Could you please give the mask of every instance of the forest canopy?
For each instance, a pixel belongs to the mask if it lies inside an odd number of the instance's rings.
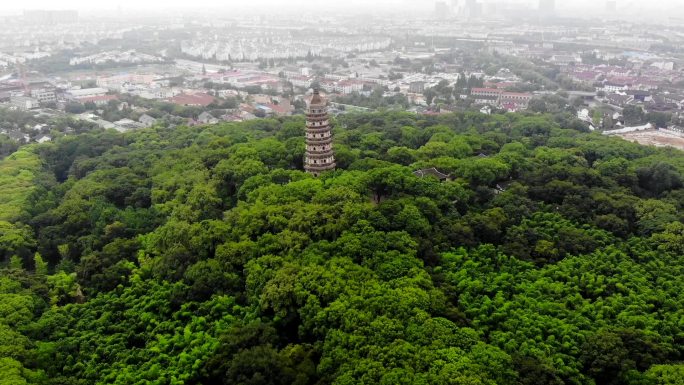
[[[488,115],[465,113],[429,116],[398,112],[341,115],[333,122],[338,170],[315,178],[303,172],[304,119],[297,117],[193,127],[151,128],[129,133],[97,131],[57,139],[52,143],[22,147],[0,161],[0,385],[159,384],[260,384],[676,385],[684,381],[684,154],[673,149],[656,149],[588,132],[563,116],[514,114]],[[414,171],[433,168],[450,176],[444,181]]]

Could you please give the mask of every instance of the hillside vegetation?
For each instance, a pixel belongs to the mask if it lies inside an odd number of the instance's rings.
[[[19,219],[26,202],[34,187],[33,181],[41,170],[41,163],[39,157],[29,149],[25,149],[14,153],[5,159],[0,159],[0,220],[5,221],[11,221]]]
[[[0,162],[0,254],[5,261],[0,274],[0,385],[266,384],[651,385],[684,384],[684,154],[675,150],[650,148],[582,131],[582,126],[551,116],[456,114],[436,117],[399,113],[344,115],[334,123],[338,170],[316,179],[301,171],[304,152],[304,119],[294,118],[176,129],[154,128],[131,133],[98,132],[63,138],[53,143],[23,149]],[[449,181],[415,176],[414,171],[433,167],[453,177]]]

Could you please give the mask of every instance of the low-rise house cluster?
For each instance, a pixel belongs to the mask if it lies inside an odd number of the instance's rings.
[[[515,111],[527,109],[530,101],[533,97],[533,95],[529,93],[523,93],[509,92],[496,88],[473,88],[471,91],[471,96],[474,100],[476,104],[480,104],[494,106],[510,111]]]

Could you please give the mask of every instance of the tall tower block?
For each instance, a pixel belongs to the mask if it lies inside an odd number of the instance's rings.
[[[305,170],[315,176],[319,176],[322,172],[334,170],[336,166],[332,142],[332,136],[327,107],[327,103],[320,95],[319,90],[314,90],[313,96],[308,107],[306,123],[306,152],[304,164]]]

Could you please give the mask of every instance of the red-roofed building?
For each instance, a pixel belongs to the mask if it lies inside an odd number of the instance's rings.
[[[524,106],[526,109],[528,104],[531,99],[532,99],[532,95],[527,93],[503,92],[499,99],[499,103],[504,104],[513,103],[519,106]]]
[[[573,72],[569,73],[569,76],[574,80],[580,82],[588,83],[592,83],[596,81],[598,78],[600,74],[598,72],[592,71],[575,71],[577,72]]]
[[[198,93],[194,94],[181,94],[171,98],[167,99],[170,103],[179,105],[188,106],[198,106],[205,107],[211,104],[215,101],[214,97],[208,94],[204,93]]]
[[[473,88],[471,91],[471,95],[477,104],[482,104],[498,106],[506,106],[515,108],[515,110],[523,109],[527,108],[528,105],[533,96],[532,94],[526,93],[506,92],[500,89],[488,88]]]
[[[498,89],[492,88],[473,88],[471,91],[471,96],[475,99],[475,103],[478,104],[497,105],[500,97],[503,91]]]
[[[658,90],[661,83],[660,81],[642,78],[638,78],[636,81],[636,88],[639,90]]]
[[[291,106],[288,104],[281,104],[275,105],[277,104],[268,103],[270,104],[265,104],[264,106],[271,110],[275,115],[280,116],[287,116],[291,114],[292,112]]]
[[[256,110],[256,108],[250,104],[242,103],[241,105],[240,103],[239,110],[242,111],[247,112],[251,114],[254,114]]]
[[[472,96],[476,98],[498,98],[501,94],[503,91],[499,89],[493,88],[472,88],[471,93]]]

